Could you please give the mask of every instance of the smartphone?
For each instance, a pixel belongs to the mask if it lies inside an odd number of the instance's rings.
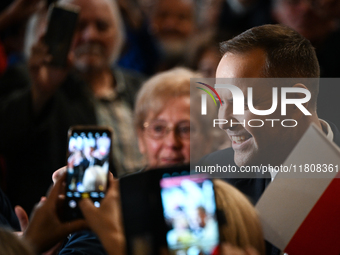
[[[66,221],[84,217],[83,216],[78,206],[79,200],[83,198],[90,198],[96,207],[100,207],[101,199],[105,197],[105,193],[107,188],[109,171],[112,169],[110,164],[112,155],[111,151],[112,143],[112,131],[110,127],[88,126],[74,126],[69,129],[68,134],[67,176],[66,175],[65,198],[63,216],[62,218]]]
[[[213,182],[209,179],[203,176],[195,176],[185,175],[183,176],[166,176],[160,180],[161,194],[164,220],[167,227],[166,238],[169,254],[173,255],[188,254],[213,254],[219,243],[219,230],[216,212],[216,207]]]
[[[52,57],[50,64],[57,67],[65,67],[67,64],[67,60],[68,54],[75,29],[77,24],[78,16],[80,9],[79,7],[74,5],[68,4],[52,4],[49,11],[48,25],[46,34],[44,39],[47,46]]]
[[[127,255],[163,254],[164,251],[169,250],[170,254],[175,254],[179,255],[183,254],[198,254],[203,251],[201,254],[211,254],[219,242],[218,221],[216,217],[216,207],[213,184],[210,179],[200,176],[190,178],[190,165],[182,165],[145,171],[120,178],[120,190],[123,219],[126,241]],[[182,227],[178,232],[177,227]],[[184,235],[180,236],[183,230]]]

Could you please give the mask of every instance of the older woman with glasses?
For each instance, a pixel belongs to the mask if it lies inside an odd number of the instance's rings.
[[[148,168],[176,164],[190,163],[190,78],[198,77],[197,74],[185,69],[177,68],[154,76],[143,85],[138,94],[135,109],[135,123],[138,136],[140,152],[144,155],[147,162]]]
[[[190,125],[194,125],[191,128],[191,149],[191,160],[198,159],[210,151],[216,145],[213,141],[218,140],[219,143],[224,140],[225,134],[222,139],[215,139],[219,135],[205,133],[203,130],[198,130],[200,126],[194,118],[190,119],[190,78],[201,78],[201,76],[187,69],[181,68],[177,68],[157,74],[144,83],[138,94],[135,109],[135,123],[137,131],[140,151],[144,156],[146,160],[147,168],[152,168],[169,165],[190,163]],[[195,110],[193,114],[195,117]]]

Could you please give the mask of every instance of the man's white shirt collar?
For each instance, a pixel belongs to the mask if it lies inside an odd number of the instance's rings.
[[[321,119],[318,120],[322,123],[321,124],[325,125],[323,126],[326,127],[327,131],[326,137],[331,141],[333,141],[334,135],[334,134],[329,124],[325,121]]]

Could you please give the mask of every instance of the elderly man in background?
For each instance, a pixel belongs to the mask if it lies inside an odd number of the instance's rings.
[[[163,71],[182,64],[184,60],[183,56],[193,35],[195,34],[197,26],[196,21],[196,5],[194,0],[156,0],[150,12],[150,29],[153,35],[154,35],[159,46],[161,55],[158,70]]]
[[[28,212],[44,193],[51,181],[50,175],[55,169],[65,165],[66,159],[67,130],[72,125],[109,125],[114,129],[113,152],[114,170],[118,176],[142,167],[133,125],[132,111],[135,95],[142,81],[139,75],[129,73],[116,68],[111,70],[110,65],[117,58],[123,38],[122,23],[115,1],[109,0],[61,0],[61,4],[69,3],[80,7],[80,13],[69,56],[70,62],[70,67],[65,69],[57,68],[50,66],[51,57],[48,53],[48,49],[41,38],[33,45],[29,63],[32,84],[29,89],[9,99],[1,109],[1,144],[0,153],[4,155],[7,170],[8,184],[7,192],[13,204],[21,204]],[[39,25],[43,27],[46,22],[42,21]]]

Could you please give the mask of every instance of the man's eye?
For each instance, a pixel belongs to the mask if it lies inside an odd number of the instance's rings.
[[[215,100],[218,105],[220,105],[220,103],[219,98],[215,97],[214,98]]]

